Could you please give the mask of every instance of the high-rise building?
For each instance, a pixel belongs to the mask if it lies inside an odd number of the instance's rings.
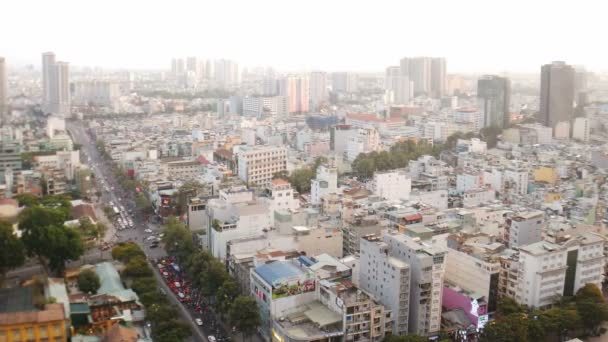
[[[47,52],[42,55],[42,62],[43,100],[43,109],[47,112],[56,114],[64,117],[69,116],[71,103],[69,81],[69,63],[55,61],[55,54],[51,52]]]
[[[215,61],[215,66],[214,70],[216,86],[223,89],[231,87],[236,86],[240,83],[240,77],[238,64],[231,60],[222,59]]]
[[[393,325],[393,329],[392,334],[399,335],[408,335],[410,299],[410,268],[407,263],[397,258],[390,256],[389,250],[389,246],[377,236],[372,235],[361,238],[361,242],[359,283],[362,289],[372,294],[382,303],[392,311]]]
[[[358,91],[358,77],[356,74],[345,72],[333,72],[332,75],[332,90],[335,92],[343,92],[352,93]]]
[[[385,82],[385,88],[387,97],[386,102],[389,104],[408,104],[411,98],[411,94],[412,90],[411,82],[408,76],[403,74],[401,68],[398,66],[391,66],[386,69]]]
[[[51,94],[54,83],[52,77],[52,71],[55,65],[55,54],[52,52],[47,52],[42,54],[42,86],[43,90],[42,105],[44,111],[49,112],[51,104]]]
[[[288,97],[288,109],[289,113],[307,113],[309,110],[309,93],[310,89],[309,84],[309,80],[307,77],[299,76],[289,76],[279,81],[279,95]]]
[[[441,309],[445,259],[446,251],[424,241],[396,232],[386,232],[380,237],[362,237],[361,241],[359,281],[361,288],[371,293],[379,299],[381,303],[391,308],[397,319],[394,328],[399,334],[403,334],[406,329],[411,333],[427,336],[437,333],[441,327]],[[400,270],[395,274],[391,273]]]
[[[446,73],[446,62],[445,58],[432,58],[431,61],[430,92],[430,96],[434,98],[439,98],[443,97],[446,93],[447,84]]]
[[[401,75],[408,76],[414,87],[413,92],[415,96],[424,95],[435,98],[439,98],[445,95],[447,86],[447,75],[446,60],[442,58],[420,57],[406,58],[401,59],[400,63]]]
[[[0,122],[4,123],[4,118],[8,111],[8,88],[7,73],[6,62],[4,57],[0,57]]]
[[[418,58],[405,59],[401,59],[402,73],[406,74],[402,66],[407,65],[407,74],[414,85],[414,96],[425,95],[430,96],[431,90],[431,59],[427,57],[416,57]]]
[[[172,59],[172,73],[174,77],[175,77],[184,73],[185,71],[185,66],[184,59],[180,58],[176,58]]]
[[[283,146],[248,146],[242,147],[238,155],[238,177],[249,184],[261,186],[270,186],[273,175],[278,172],[285,171],[287,167],[286,150]]]
[[[574,90],[575,82],[574,73],[574,68],[561,61],[556,61],[551,64],[543,65],[541,71],[540,112],[544,125],[554,128],[558,122],[571,122],[573,115]]]
[[[509,79],[493,75],[485,75],[478,80],[477,93],[478,107],[483,116],[483,127],[496,126],[502,128],[506,128],[510,122],[509,112],[510,96],[510,81]]]
[[[310,98],[311,106],[313,110],[317,110],[321,104],[327,101],[328,97],[327,84],[327,73],[320,71],[316,71],[310,73]]]

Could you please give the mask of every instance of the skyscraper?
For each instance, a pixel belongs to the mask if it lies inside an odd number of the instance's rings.
[[[43,93],[43,107],[44,111],[66,117],[70,115],[71,104],[69,82],[69,63],[65,62],[55,62],[55,54],[51,52],[47,52],[42,54],[42,71]]]
[[[544,125],[554,128],[557,123],[562,122],[571,122],[573,115],[574,87],[574,68],[562,61],[555,61],[551,64],[546,64],[541,67],[540,113],[543,120]]]
[[[42,54],[42,83],[43,91],[42,106],[44,111],[49,112],[51,105],[51,91],[53,82],[51,74],[55,64],[55,54],[52,52],[47,52]]]
[[[216,84],[218,88],[227,88],[238,85],[240,82],[240,76],[239,71],[238,64],[230,60],[222,59],[215,61],[214,71]]]
[[[444,96],[446,92],[446,62],[445,58],[431,58],[431,69],[430,92],[431,97],[436,98],[440,98]]]
[[[358,75],[353,73],[343,72],[333,72],[332,75],[332,90],[335,92],[340,92],[353,93],[358,91]]]
[[[510,80],[505,78],[494,75],[485,75],[478,80],[477,93],[478,107],[484,117],[483,124],[484,127],[495,126],[502,128],[506,128],[510,122],[509,112],[510,98]]]
[[[392,104],[408,104],[410,100],[411,96],[411,92],[412,88],[410,78],[405,74],[403,74],[401,68],[398,66],[391,66],[386,69],[385,80],[385,87],[387,99],[387,103]]]
[[[319,106],[323,103],[327,101],[328,97],[327,84],[327,73],[320,71],[315,71],[310,73],[310,98],[311,106],[314,110],[318,110]]]
[[[401,59],[400,64],[401,74],[408,77],[413,84],[413,92],[415,96],[424,95],[435,98],[440,98],[446,93],[446,62],[445,58],[418,57],[410,58],[406,57]]]
[[[309,79],[302,76],[289,76],[279,81],[279,95],[288,97],[288,109],[289,113],[307,113],[309,110]]]
[[[4,115],[6,115],[8,110],[8,90],[6,62],[4,57],[0,57],[0,118],[0,122],[4,122]]]

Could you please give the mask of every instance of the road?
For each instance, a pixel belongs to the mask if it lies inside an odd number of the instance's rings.
[[[170,290],[158,272],[157,268],[149,260],[159,258],[166,255],[162,248],[152,248],[144,241],[147,235],[151,235],[145,233],[143,229],[151,229],[153,234],[160,233],[160,226],[144,221],[143,217],[134,214],[132,218],[134,226],[132,229],[127,229],[117,232],[112,225],[110,226],[107,233],[111,237],[113,242],[132,241],[138,244],[144,251],[148,258],[148,264],[154,271],[155,276],[160,287],[164,289],[170,301],[179,308],[179,312],[181,319],[191,325],[192,329],[192,340],[197,341],[208,342],[201,329],[195,323],[191,313],[177,298],[174,293]],[[105,191],[101,185],[102,195],[98,202],[103,206],[109,205],[110,202],[123,205],[127,209],[135,209],[135,204],[131,194],[126,193],[117,182],[115,178],[108,162],[104,160],[100,153],[97,149],[96,142],[92,141],[90,137],[82,126],[74,122],[66,122],[66,127],[69,131],[74,141],[82,146],[82,150],[90,160],[88,164],[95,175],[97,185],[105,184],[112,191]]]

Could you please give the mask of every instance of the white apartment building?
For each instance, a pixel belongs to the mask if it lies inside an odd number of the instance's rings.
[[[80,166],[80,158],[79,151],[58,151],[53,155],[45,155],[35,156],[34,159],[35,164],[39,167],[48,169],[53,170],[62,170],[67,180],[73,180],[75,173],[76,169]]]
[[[583,142],[587,142],[589,141],[590,133],[590,120],[587,118],[580,117],[575,119],[573,127],[572,137]]]
[[[312,205],[320,205],[323,197],[327,195],[332,193],[336,193],[338,188],[337,185],[338,172],[336,167],[325,165],[318,165],[316,177],[311,182],[311,192],[310,201]]]
[[[558,245],[544,241],[540,241],[520,248],[519,261],[519,277],[516,291],[517,295],[516,300],[520,303],[533,308],[541,308],[546,307],[555,303],[556,299],[564,294],[564,286],[566,277],[567,263],[567,251]]]
[[[507,217],[505,221],[506,225],[505,230],[505,239],[509,244],[509,248],[515,248],[542,241],[542,233],[545,222],[545,215],[544,211],[534,210],[517,213],[510,217]]]
[[[91,80],[89,81],[79,81],[74,83],[73,97],[72,100],[74,104],[81,105],[88,105],[90,104],[100,106],[114,106],[120,95],[120,83],[107,80]]]
[[[294,195],[294,191],[292,188],[290,183],[282,179],[274,179],[268,191],[268,204],[270,212],[270,221],[272,226],[274,226],[274,212],[281,210],[297,210],[300,206],[299,201]]]
[[[403,299],[405,294],[409,290],[409,308],[407,330],[411,333],[428,336],[438,332],[441,328],[441,310],[445,256],[446,252],[440,248],[424,242],[417,238],[413,238],[397,232],[385,232],[377,242],[369,236],[361,239],[361,249],[359,281],[362,288],[379,297],[381,292],[386,301],[390,298],[391,302],[385,302],[379,298],[384,305],[390,307],[397,307],[397,311],[406,303]],[[410,277],[409,289],[405,289],[403,280],[394,281],[391,274],[387,268],[390,267],[390,272],[406,269],[409,265]],[[373,255],[377,258],[387,258],[380,264],[372,265]],[[397,259],[402,263],[392,262],[390,266],[383,264],[388,261]],[[362,245],[370,240],[377,244],[375,248],[371,245]],[[404,324],[399,322],[396,329],[401,330]],[[378,277],[373,277],[378,270]],[[378,244],[380,240],[385,244]]]
[[[361,288],[370,293],[392,311],[393,329],[392,333],[396,335],[404,335],[408,334],[410,303],[410,269],[408,264],[401,259],[390,256],[389,246],[378,237],[374,235],[361,238],[360,266],[359,275],[359,284]]]
[[[470,293],[485,297],[488,304],[489,313],[495,311],[498,300],[498,285],[500,270],[500,261],[489,258],[485,258],[483,255],[471,254],[448,247],[448,252],[446,256],[445,275],[445,281],[453,284]],[[487,245],[489,249],[493,246]]]
[[[286,96],[274,96],[270,97],[243,97],[243,116],[248,116],[259,117],[266,115],[282,117],[288,115],[288,102]]]
[[[456,148],[460,151],[464,151],[472,153],[485,154],[487,151],[487,143],[477,138],[473,138],[468,140],[458,139]]]
[[[237,154],[238,162],[238,177],[249,184],[261,186],[270,186],[272,178],[275,173],[287,170],[286,148],[282,146],[243,146]]]
[[[511,189],[520,194],[523,195],[527,194],[528,190],[528,185],[529,177],[528,170],[524,169],[512,168],[506,168],[503,173],[503,189],[507,190],[511,190]]]
[[[460,173],[457,174],[456,183],[456,190],[461,194],[467,191],[475,189],[481,188],[483,184],[483,174],[476,170],[467,169],[469,170],[464,170]]]
[[[495,200],[495,191],[492,189],[480,188],[472,189],[464,192],[462,198],[462,203],[464,208],[468,208],[477,207],[483,204],[485,204]]]
[[[359,128],[353,131],[352,131],[347,143],[346,150],[346,159],[353,162],[360,153],[366,153],[374,151],[378,151],[380,147],[380,136],[378,132],[375,128]]]
[[[410,193],[410,201],[416,202],[420,202],[425,204],[430,205],[440,210],[448,209],[448,191],[444,189],[439,190],[429,191],[415,191]]]
[[[411,190],[411,179],[407,172],[400,170],[391,170],[393,171],[379,172],[374,173],[371,183],[371,191],[376,195],[390,201],[404,200],[408,200]]]
[[[328,100],[328,90],[327,73],[320,71],[314,71],[310,73],[310,96],[311,108],[316,111],[319,107],[319,106]]]

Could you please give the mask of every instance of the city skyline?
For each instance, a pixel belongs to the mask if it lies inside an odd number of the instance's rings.
[[[7,13],[17,13],[0,22],[0,29],[6,32],[20,28],[20,35],[6,35],[0,48],[0,55],[5,56],[10,65],[37,64],[41,52],[54,51],[75,66],[98,66],[108,68],[149,69],[169,69],[171,59],[177,56],[196,56],[212,59],[232,59],[244,66],[272,66],[282,71],[301,71],[321,70],[330,71],[381,72],[404,56],[440,56],[446,58],[449,72],[493,73],[510,72],[538,72],[539,65],[562,59],[572,65],[584,65],[592,71],[608,70],[608,63],[595,51],[596,41],[601,41],[601,10],[590,11],[584,1],[577,6],[552,6],[550,16],[543,4],[516,2],[498,12],[497,2],[470,1],[466,5],[444,1],[429,1],[404,5],[391,1],[381,1],[373,6],[340,2],[325,4],[316,1],[300,7],[276,1],[269,1],[264,4],[235,1],[199,4],[192,1],[180,1],[169,7],[149,2],[144,6],[132,3],[104,2],[98,5],[30,0],[4,4]],[[22,13],[27,13],[29,22],[37,21],[44,30],[23,28],[24,19]],[[271,37],[281,44],[266,44],[260,49],[258,36]],[[294,26],[295,11],[301,23]],[[49,13],[67,13],[63,15],[46,15]],[[558,25],[565,21],[572,25]]]

